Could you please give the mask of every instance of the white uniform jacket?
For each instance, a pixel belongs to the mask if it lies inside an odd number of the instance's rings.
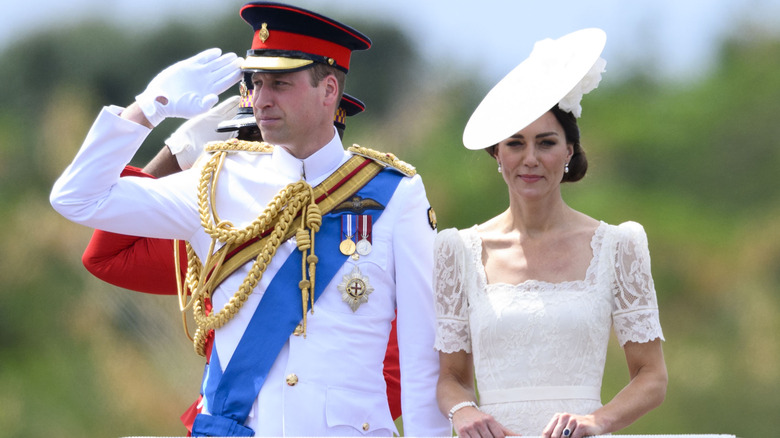
[[[382,367],[392,321],[397,308],[404,434],[411,436],[451,436],[448,422],[438,409],[435,396],[438,371],[438,356],[433,348],[435,327],[431,278],[434,232],[428,222],[429,203],[420,177],[403,178],[379,220],[373,226],[373,250],[356,261],[350,258],[327,286],[308,318],[307,338],[292,335],[276,359],[245,424],[261,436],[290,436],[323,435],[355,436],[390,435],[396,430],[387,403]],[[190,241],[201,260],[205,260],[210,241],[199,223],[196,188],[200,172],[199,167],[160,179],[118,177],[151,130],[117,116],[122,108],[108,106],[100,113],[75,159],[53,186],[50,201],[56,210],[70,220],[90,227],[118,233]],[[334,130],[334,140],[306,160],[299,160],[279,147],[267,154],[230,153],[217,183],[216,208],[220,218],[241,229],[256,218],[280,189],[303,178],[315,187],[349,158]],[[297,249],[293,238],[282,244],[248,301],[231,321],[215,332],[215,352],[224,371],[264,291],[287,256]],[[336,288],[355,266],[375,290],[354,313]],[[214,309],[221,309],[244,279],[251,263],[229,276],[213,293]]]

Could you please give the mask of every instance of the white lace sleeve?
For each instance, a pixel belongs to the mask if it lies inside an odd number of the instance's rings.
[[[616,228],[614,247],[614,251],[613,318],[614,330],[621,346],[630,341],[642,343],[651,341],[657,338],[664,340],[659,318],[657,300],[651,270],[650,257],[646,235],[642,226],[635,222],[625,222]]]
[[[439,232],[435,240],[434,253],[434,275],[433,275],[437,324],[435,343],[434,347],[438,350],[447,353],[463,350],[468,353],[472,352],[468,316],[468,305],[465,291],[466,261],[465,245],[456,229],[451,228]]]

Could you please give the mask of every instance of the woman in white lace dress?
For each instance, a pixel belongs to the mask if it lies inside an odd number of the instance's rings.
[[[628,425],[661,403],[666,391],[667,375],[661,344],[663,340],[645,232],[639,223],[629,222],[613,226],[570,208],[561,197],[560,182],[576,182],[585,175],[587,164],[577,128],[581,96],[597,86],[606,63],[600,57],[606,38],[602,30],[588,29],[553,40],[538,41],[530,57],[493,88],[473,114],[464,133],[464,144],[470,149],[486,149],[496,159],[510,196],[507,210],[484,223],[464,230],[449,229],[441,231],[436,240],[435,283],[438,322],[436,348],[440,351],[441,371],[438,386],[439,409],[450,417],[456,432],[462,436],[536,435],[573,438],[611,433]],[[611,400],[602,406],[600,393],[607,347],[612,328],[624,352],[631,381]]]

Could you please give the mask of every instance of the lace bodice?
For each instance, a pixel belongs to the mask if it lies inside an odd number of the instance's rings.
[[[593,255],[584,279],[559,283],[531,280],[518,284],[488,284],[482,261],[482,244],[475,226],[466,230],[446,229],[438,234],[436,243],[434,284],[436,296],[437,324],[436,349],[445,352],[465,351],[472,353],[481,407],[515,432],[538,436],[554,412],[565,411],[586,414],[600,407],[600,392],[610,328],[614,329],[621,346],[629,341],[644,342],[663,337],[659,319],[646,236],[640,224],[628,222],[615,226],[601,222],[591,240]]]

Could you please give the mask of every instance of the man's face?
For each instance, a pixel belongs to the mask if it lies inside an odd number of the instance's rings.
[[[304,149],[310,146],[312,139],[312,132],[321,125],[324,116],[325,120],[332,119],[323,103],[324,93],[322,81],[317,87],[311,85],[310,71],[305,70],[289,73],[255,73],[252,78],[254,89],[252,101],[255,118],[265,141],[272,144],[284,146],[291,151]]]

